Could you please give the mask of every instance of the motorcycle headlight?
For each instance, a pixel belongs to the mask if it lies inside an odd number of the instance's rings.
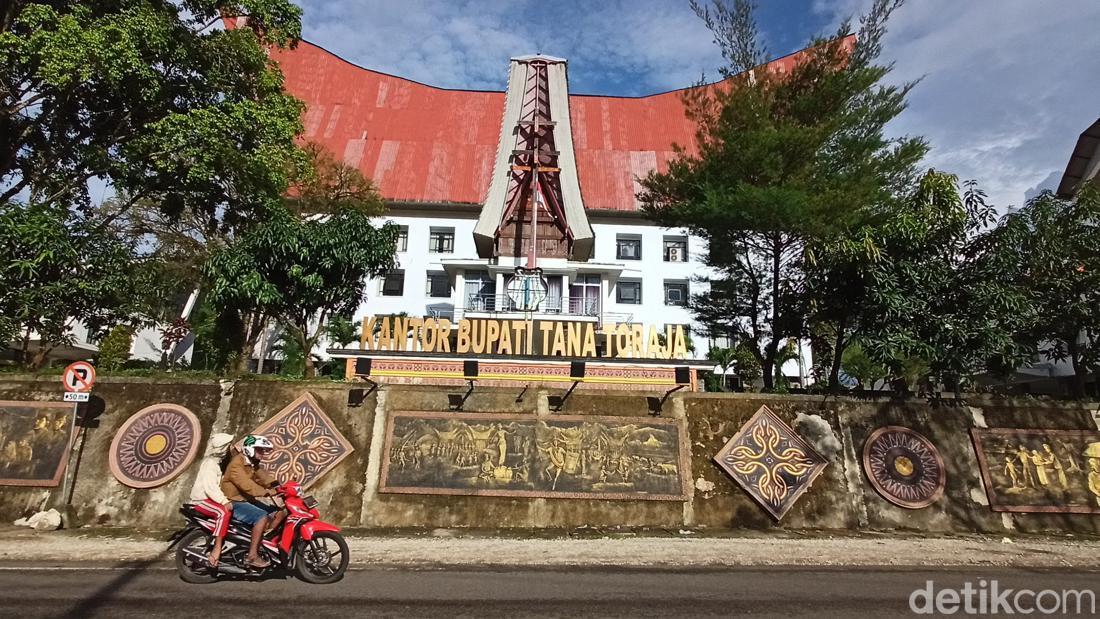
[[[318,501],[314,497],[310,496],[305,496],[303,499],[303,503],[307,509],[313,509],[317,507]]]

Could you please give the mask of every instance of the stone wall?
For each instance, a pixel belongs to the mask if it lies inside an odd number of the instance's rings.
[[[1091,406],[1018,401],[971,400],[968,406],[931,406],[923,401],[864,400],[747,394],[677,393],[662,404],[662,416],[685,419],[690,443],[691,497],[686,501],[567,499],[389,494],[378,492],[386,423],[392,411],[449,411],[463,388],[401,385],[371,390],[363,384],[242,380],[235,383],[105,378],[97,382],[91,407],[102,411],[78,443],[69,467],[76,476],[70,509],[76,524],[170,529],[181,521],[176,508],[185,499],[197,469],[197,464],[168,484],[151,490],[135,490],[118,483],[107,468],[108,450],[115,432],[129,416],[148,405],[165,402],[183,405],[199,417],[204,442],[214,430],[242,436],[308,391],[355,450],[310,488],[326,518],[347,527],[571,527],[584,526],[913,530],[935,532],[1076,531],[1100,534],[1100,516],[1073,514],[1000,514],[989,509],[969,431],[973,427],[992,427],[1097,430]],[[813,442],[830,460],[824,472],[778,525],[712,461],[714,454],[764,404]],[[861,466],[863,442],[874,429],[886,425],[908,426],[935,442],[948,469],[945,496],[928,508],[908,511],[885,501],[869,486]],[[563,390],[477,387],[464,403],[462,411],[541,416],[559,414],[646,417],[661,403],[640,393],[579,389],[561,402]],[[0,487],[0,518],[8,521],[43,508],[65,506],[65,489]],[[57,400],[60,396],[56,377],[0,379],[0,400]],[[813,415],[828,425],[827,435],[811,437],[805,428],[821,425]]]

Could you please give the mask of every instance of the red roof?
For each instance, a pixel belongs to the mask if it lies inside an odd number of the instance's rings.
[[[459,203],[484,202],[498,145],[505,93],[443,89],[359,67],[303,40],[294,50],[273,50],[272,55],[286,76],[286,89],[305,102],[304,138],[322,144],[372,179],[387,200]],[[673,155],[673,143],[694,149],[694,125],[685,116],[679,90],[645,97],[570,95],[570,113],[580,186],[586,209],[636,210],[637,179],[656,167],[663,172]],[[797,58],[794,54],[772,62],[768,68],[787,69]],[[507,64],[501,64],[502,77],[508,70]]]

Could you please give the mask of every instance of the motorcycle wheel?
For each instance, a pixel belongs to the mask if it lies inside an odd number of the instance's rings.
[[[339,581],[345,573],[349,563],[349,550],[346,542],[340,534],[333,532],[326,531],[316,533],[311,541],[303,540],[299,542],[296,566],[299,576],[303,581],[313,584],[329,584]]]
[[[178,575],[183,581],[193,584],[206,584],[217,581],[216,575],[212,572],[207,564],[188,554],[188,550],[205,556],[211,546],[210,537],[206,531],[196,529],[189,532],[178,543],[175,555],[175,563]]]

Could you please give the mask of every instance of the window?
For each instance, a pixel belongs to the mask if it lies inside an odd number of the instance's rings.
[[[626,281],[620,280],[617,285],[617,302],[623,304],[641,304],[642,300],[642,281]]]
[[[663,259],[667,262],[687,262],[687,241],[686,237],[664,237],[664,252]]]
[[[619,235],[616,240],[616,257],[620,260],[640,260],[642,257],[642,242],[640,236],[623,235]]]
[[[444,272],[429,272],[427,275],[427,294],[429,297],[442,298],[447,298],[451,296],[450,283],[448,275]]]
[[[404,271],[391,271],[384,276],[381,282],[380,291],[381,296],[402,296],[404,284]]]
[[[401,252],[407,251],[408,239],[408,226],[399,226],[396,251]]]
[[[674,306],[686,306],[688,299],[688,286],[687,282],[671,282],[667,281],[664,283],[665,299],[665,305]]]
[[[570,289],[570,313],[582,315],[598,315],[600,311],[601,283],[601,277],[597,274],[578,274],[574,279]]]
[[[429,250],[432,253],[454,253],[454,242],[455,232],[454,228],[441,228],[433,227],[430,229]]]
[[[496,304],[496,286],[495,279],[487,271],[466,271],[464,275],[465,295],[465,308],[470,311],[494,311]]]

